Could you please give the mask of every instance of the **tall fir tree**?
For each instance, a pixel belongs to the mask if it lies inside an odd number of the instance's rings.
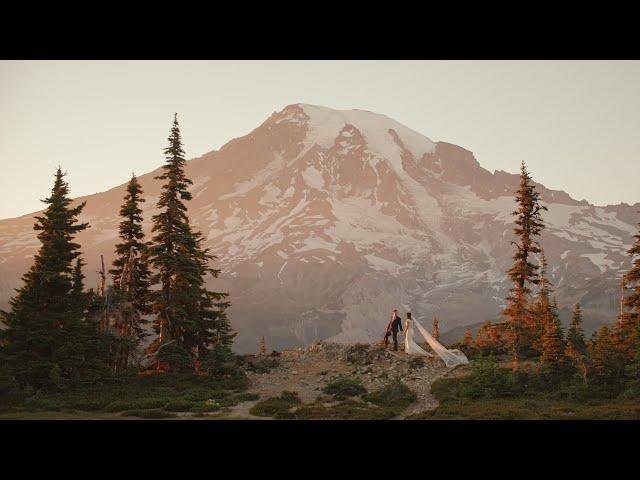
[[[131,301],[137,311],[144,315],[151,313],[149,288],[151,273],[148,261],[148,245],[144,240],[145,236],[142,226],[143,219],[140,204],[146,201],[142,196],[143,191],[134,173],[127,186],[124,201],[119,213],[123,219],[119,226],[119,234],[121,242],[115,245],[116,258],[113,262],[113,267],[109,272],[112,276],[114,287],[117,293]]]
[[[567,332],[565,355],[574,368],[579,371],[585,382],[587,379],[587,343],[584,335],[582,313],[580,303],[576,303],[574,309],[570,326]]]
[[[61,345],[61,352],[59,356],[65,358],[71,366],[72,380],[82,379],[85,383],[99,379],[108,373],[108,361],[107,340],[99,330],[99,319],[92,313],[91,308],[94,298],[93,291],[84,291],[84,281],[85,277],[82,269],[85,264],[80,257],[77,257],[72,274],[72,287],[70,295],[70,325],[65,344]]]
[[[539,281],[539,291],[531,306],[532,322],[530,332],[532,351],[542,354],[542,340],[546,331],[546,326],[553,316],[551,300],[551,295],[553,291],[552,284],[547,276],[548,263],[543,249],[541,246],[540,251],[539,273],[538,277]]]
[[[627,386],[627,394],[633,397],[640,397],[640,326],[636,329],[635,340],[635,355],[630,364],[626,366],[625,371]]]
[[[113,290],[110,299],[112,304],[108,307],[116,314],[117,320],[111,339],[112,367],[116,370],[125,370],[128,366],[130,357],[147,334],[144,328],[145,321],[144,316],[151,313],[150,302],[151,298],[150,285],[151,273],[149,265],[149,249],[142,226],[143,219],[140,204],[145,202],[142,189],[134,173],[127,185],[124,200],[119,212],[122,219],[119,226],[119,234],[121,241],[115,247],[116,258],[113,262],[113,268],[109,270],[113,280]]]
[[[540,253],[539,243],[536,239],[545,227],[540,213],[547,208],[540,203],[540,196],[523,161],[521,165],[520,182],[515,198],[519,208],[512,213],[516,218],[514,232],[519,241],[512,242],[515,247],[515,251],[513,256],[514,264],[507,272],[514,285],[507,299],[507,306],[503,312],[509,324],[510,330],[510,347],[513,359],[513,368],[517,369],[521,356],[530,350],[535,329],[533,327],[533,317],[529,308],[530,286],[539,284],[538,266],[530,261],[533,255]]]
[[[627,287],[632,291],[625,299],[624,304],[625,308],[629,310],[632,317],[637,321],[638,317],[640,317],[640,222],[638,223],[639,231],[634,237],[635,239],[634,243],[628,252],[632,259],[632,267],[630,270],[624,277]]]
[[[83,294],[81,263],[77,261],[74,269],[71,265],[79,255],[79,245],[73,241],[75,235],[87,228],[89,224],[77,222],[85,203],[72,207],[68,185],[65,181],[63,171],[58,167],[50,197],[42,201],[48,205],[42,215],[36,217],[35,229],[41,244],[30,269],[23,277],[24,284],[10,301],[11,311],[2,313],[7,327],[2,333],[3,347],[6,360],[19,384],[36,388],[47,388],[69,380],[76,380],[82,377],[98,358],[97,332],[92,331],[93,324],[87,323],[83,317],[87,302]]]
[[[621,300],[621,310],[613,328],[613,333],[616,345],[625,362],[631,362],[635,357],[636,353],[636,345],[635,338],[637,330],[640,325],[640,232],[634,236],[635,240],[628,252],[632,260],[632,268],[622,277]]]
[[[621,359],[619,350],[616,346],[616,341],[612,331],[606,324],[603,324],[597,332],[593,336],[588,345],[588,353],[590,361],[590,378],[594,379],[599,383],[610,384],[614,384],[619,381],[624,371],[624,364]]]
[[[553,302],[550,306],[550,313],[545,322],[544,326],[545,330],[542,339],[542,344],[540,360],[541,365],[548,371],[555,372],[559,371],[565,363],[565,347],[562,329],[557,313],[557,306],[554,298]]]
[[[149,352],[157,354],[156,368],[175,368],[179,365],[183,368],[193,365],[197,368],[213,348],[220,358],[220,352],[230,352],[234,334],[231,330],[225,311],[229,305],[226,293],[208,291],[203,280],[208,273],[217,278],[219,271],[209,267],[209,262],[214,258],[203,245],[203,238],[200,232],[194,231],[189,222],[185,202],[192,199],[188,186],[193,183],[186,177],[184,169],[186,162],[176,114],[168,141],[169,145],[165,150],[166,162],[163,166],[163,173],[155,178],[164,181],[160,198],[157,204],[160,213],[153,216],[153,236],[149,259],[158,272],[151,281],[161,287],[152,294],[152,311],[157,314],[154,329],[159,337],[150,345]]]

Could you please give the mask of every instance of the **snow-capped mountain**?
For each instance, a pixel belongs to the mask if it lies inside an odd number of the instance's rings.
[[[362,341],[381,338],[391,308],[409,309],[426,322],[436,313],[443,331],[489,319],[496,320],[510,285],[505,273],[511,262],[513,193],[519,176],[500,171],[492,173],[482,168],[469,151],[455,145],[434,141],[381,114],[358,110],[342,111],[299,103],[274,114],[246,136],[232,140],[220,149],[187,162],[187,174],[194,182],[189,210],[192,221],[203,233],[224,274],[210,286],[230,292],[233,305],[230,313],[239,351],[256,350],[259,335],[265,335],[268,348],[280,348],[329,338],[339,341]],[[617,276],[631,264],[626,253],[636,232],[640,204],[597,207],[539,185],[542,198],[549,210],[545,215],[547,227],[542,238],[560,306],[569,308],[580,299],[590,324],[613,320],[619,295]],[[77,238],[83,247],[89,284],[95,283],[101,253],[110,263],[117,238],[118,214],[125,185],[77,200],[88,202],[81,219],[92,226]],[[0,221],[0,305],[5,306],[38,246],[31,215]],[[156,171],[138,177],[146,194],[145,219],[148,233],[160,187]]]

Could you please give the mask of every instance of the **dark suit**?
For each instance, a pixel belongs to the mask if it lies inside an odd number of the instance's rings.
[[[397,351],[398,349],[398,343],[397,338],[398,330],[403,331],[401,322],[402,322],[401,318],[397,315],[388,323],[386,334],[384,338],[384,343],[386,347],[388,344],[388,337],[392,336],[394,344],[394,350]]]

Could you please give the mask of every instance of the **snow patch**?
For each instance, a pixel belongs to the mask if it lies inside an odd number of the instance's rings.
[[[612,268],[614,264],[614,261],[604,258],[608,255],[605,253],[592,253],[590,254],[582,254],[581,256],[587,258],[595,265],[599,268],[603,274],[608,268]]]
[[[346,124],[353,125],[365,138],[369,148],[383,157],[389,159],[399,156],[399,148],[389,131],[391,129],[397,133],[404,145],[411,153],[416,160],[420,159],[424,154],[433,152],[436,144],[423,135],[384,115],[362,110],[336,110],[319,106],[304,104],[299,104],[309,118],[308,127],[307,142],[313,143],[325,148],[329,148],[333,146],[336,139]]]
[[[322,176],[322,173],[313,166],[308,166],[302,173],[303,178],[308,185],[316,189],[322,189],[324,186],[324,180]]]

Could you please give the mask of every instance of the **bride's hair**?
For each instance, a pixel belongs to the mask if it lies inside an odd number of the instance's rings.
[[[406,314],[408,319],[412,319],[412,315],[411,312],[407,312],[407,314]]]

